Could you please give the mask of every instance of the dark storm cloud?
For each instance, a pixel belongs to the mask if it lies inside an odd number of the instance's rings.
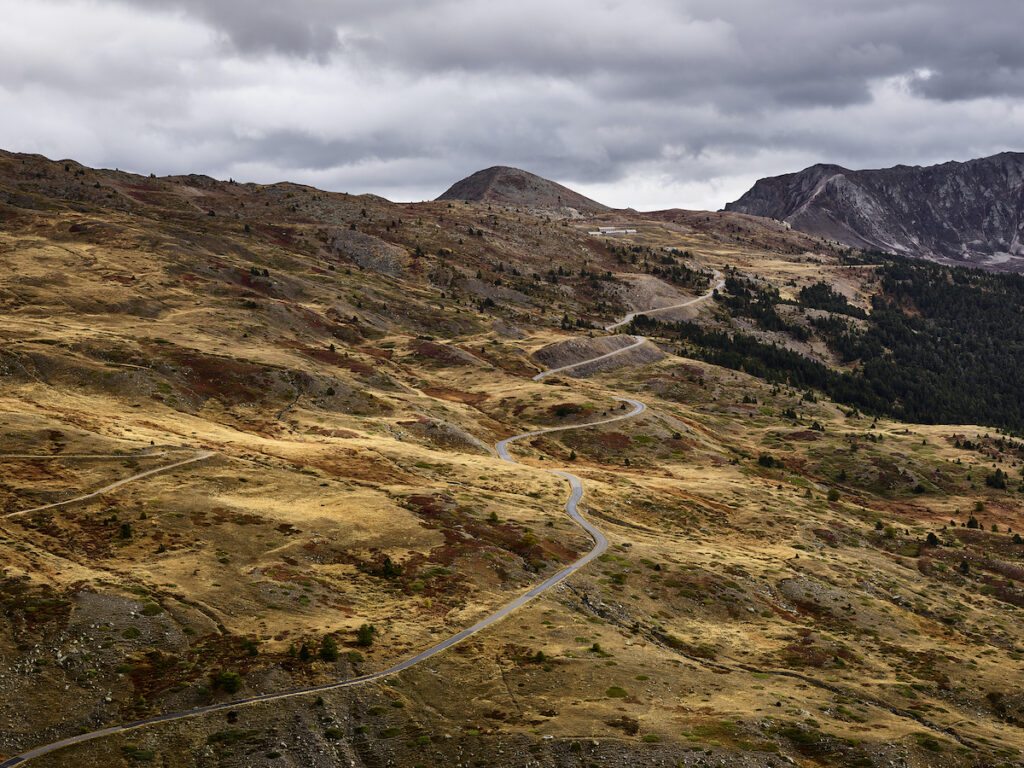
[[[370,62],[418,74],[454,71],[539,74],[596,81],[593,86],[619,81],[618,92],[630,88],[676,95],[685,89],[712,94],[717,88],[755,90],[781,103],[842,105],[869,98],[868,80],[928,68],[933,76],[917,83],[921,94],[945,100],[1020,93],[1024,86],[1024,47],[1018,43],[1024,8],[1017,0],[912,3],[781,0],[774,2],[619,2],[505,3],[447,0],[381,0],[377,2],[302,0],[285,4],[252,3],[248,0],[173,0],[159,4],[198,17],[223,34],[241,53],[257,55],[269,52],[319,58],[350,48]],[[157,7],[145,0],[123,0],[144,7]]]
[[[651,2],[485,2],[481,0],[298,0],[280,4],[233,0],[118,0],[128,5],[167,13],[173,9],[202,21],[223,35],[238,52],[252,57],[272,53],[322,60],[333,55],[356,55],[368,65],[391,68],[416,76],[455,71],[511,76],[529,74],[576,79],[599,93],[678,97],[693,92],[705,99],[732,92],[734,107],[745,97],[752,108],[769,103],[841,106],[870,98],[869,80],[927,68],[932,77],[916,81],[917,91],[930,98],[965,99],[981,96],[1020,94],[1024,86],[1024,47],[1019,44],[1024,8],[1017,0],[984,0],[972,4],[947,0],[907,3],[786,0]]]
[[[238,51],[256,55],[271,52],[304,57],[321,58],[338,48],[337,24],[344,15],[339,11],[339,3],[317,0],[283,3],[253,2],[249,0],[175,0],[156,2],[149,0],[121,0],[127,5],[164,12],[175,10],[201,19],[225,35]]]
[[[197,170],[263,181],[290,178],[329,187],[419,198],[436,194],[461,175],[495,163],[512,164],[614,196],[616,183],[653,202],[714,205],[759,177],[826,160],[857,167],[944,161],[1016,148],[1024,123],[1024,49],[1016,38],[1024,23],[1024,4],[1011,0],[899,2],[817,0],[558,0],[299,0],[276,4],[237,0],[0,0],[7,33],[0,27],[0,109],[13,116],[0,123],[0,142],[6,147],[73,155],[94,163],[127,166],[130,160],[161,171]]]

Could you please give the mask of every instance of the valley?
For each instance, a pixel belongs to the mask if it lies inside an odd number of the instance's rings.
[[[0,757],[11,758],[76,735],[115,730],[31,758],[24,765],[744,765],[1011,765],[1020,761],[1022,628],[1021,461],[1013,403],[992,401],[981,425],[897,421],[895,409],[828,380],[828,393],[797,376],[812,363],[840,381],[859,381],[871,358],[843,359],[836,322],[868,335],[879,296],[896,301],[885,272],[902,268],[762,218],[729,212],[547,212],[512,197],[405,204],[290,185],[248,185],[196,177],[148,178],[7,153],[0,154],[0,602],[5,620],[0,639]],[[597,226],[628,224],[635,236],[589,236]],[[909,292],[890,311],[925,318]],[[1010,283],[966,283],[965,291],[997,292]]]

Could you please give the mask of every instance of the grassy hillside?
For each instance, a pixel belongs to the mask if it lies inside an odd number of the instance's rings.
[[[859,404],[828,384],[867,368],[836,342],[843,332],[867,345],[885,313],[903,312],[922,349],[933,348],[924,302],[897,301],[899,265],[859,256],[753,216],[675,211],[563,220],[494,205],[441,202],[407,205],[283,184],[259,186],[194,177],[148,178],[0,153],[0,602],[0,756],[76,733],[247,695],[318,684],[383,669],[474,623],[589,549],[590,541],[562,512],[568,486],[542,468],[571,467],[587,487],[581,509],[613,544],[597,562],[493,628],[383,684],[250,706],[112,736],[39,759],[36,764],[287,765],[637,765],[1000,765],[1020,761],[1023,551],[1020,498],[1022,443],[990,426],[893,421],[905,402]],[[600,328],[628,311],[679,303],[706,290],[712,269],[730,276],[728,293],[635,325],[654,341],[584,378],[531,376],[612,349]],[[519,467],[497,461],[495,441],[537,427],[584,424],[618,410],[615,396],[636,397],[649,409],[635,420],[547,435],[516,444]],[[70,499],[132,475],[197,456],[213,455],[82,501],[26,514],[13,513]],[[773,364],[713,355],[744,343],[776,350]],[[639,231],[628,239],[589,236],[594,226],[623,223]],[[822,372],[824,384],[794,378],[794,366]]]

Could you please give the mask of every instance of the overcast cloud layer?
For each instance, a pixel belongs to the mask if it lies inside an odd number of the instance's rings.
[[[0,0],[0,147],[144,173],[201,173],[247,181],[298,181],[337,191],[372,192],[397,200],[429,199],[474,170],[498,164],[517,166],[559,181],[608,204],[646,209],[677,207],[716,209],[743,193],[756,179],[826,161],[857,168],[963,160],[1024,147],[1024,5],[1018,0],[922,0],[772,0],[293,0],[287,3],[220,0]]]

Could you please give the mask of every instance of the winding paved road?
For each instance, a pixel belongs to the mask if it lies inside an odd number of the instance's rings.
[[[721,290],[725,284],[720,271],[714,270],[714,276],[719,281],[705,293],[697,297],[678,304],[630,313],[622,320],[604,327],[607,332],[627,324],[640,315],[647,315],[670,310],[688,307],[704,301],[712,297],[716,290]],[[612,357],[635,348],[643,344],[647,340],[644,336],[633,335],[634,343],[605,354],[579,362],[544,371],[534,376],[533,380],[540,380],[550,375]]]
[[[633,312],[626,315],[624,319],[605,327],[605,331],[611,331],[623,325],[627,324],[640,315],[648,315],[660,312],[688,307],[711,298],[716,290],[720,290],[724,287],[725,283],[721,273],[717,270],[714,270],[714,276],[719,281],[704,294],[700,296],[678,304],[651,309]]]
[[[646,341],[646,338],[641,336],[633,336],[635,342],[629,345],[605,354],[579,362],[544,371],[534,376],[532,380],[537,381],[550,375],[608,358],[638,347]]]
[[[329,684],[245,698],[176,713],[170,713],[74,736],[36,748],[0,763],[0,768],[8,768],[71,745],[79,744],[106,736],[131,731],[151,724],[194,717],[217,711],[231,709],[254,703],[278,700],[357,685],[380,680],[409,668],[447,649],[501,620],[531,600],[547,591],[603,553],[608,548],[608,541],[602,532],[583,518],[577,508],[583,494],[583,487],[579,478],[571,473],[557,470],[545,470],[567,479],[572,490],[564,508],[571,519],[583,528],[595,542],[593,548],[585,555],[470,627],[415,655],[385,670]],[[614,398],[634,407],[622,415],[583,424],[535,430],[502,440],[495,445],[500,460],[510,463],[518,463],[509,455],[509,445],[517,440],[551,432],[590,427],[628,419],[646,410],[644,403],[628,398]],[[204,454],[182,462],[128,478],[89,496],[94,496],[104,491],[151,474],[213,455],[205,451]]]
[[[384,670],[342,681],[317,686],[261,695],[153,717],[66,738],[9,758],[0,764],[0,768],[7,768],[72,745],[80,744],[110,735],[128,732],[153,724],[190,718],[213,712],[232,709],[252,703],[274,701],[378,681],[407,669],[449,648],[503,619],[536,597],[546,592],[602,554],[608,548],[608,540],[602,532],[583,518],[577,509],[584,492],[581,480],[571,473],[558,470],[545,470],[567,480],[572,490],[564,508],[570,518],[587,532],[595,544],[588,553],[475,624],[431,647]],[[545,433],[586,428],[628,419],[645,411],[647,406],[634,399],[618,397],[614,399],[634,406],[628,413],[588,423],[536,430],[500,440],[495,446],[500,460],[518,464],[509,453],[509,447],[513,442]],[[7,514],[12,517],[88,499],[142,478],[213,456],[211,452],[203,451],[190,459],[131,476],[92,493],[62,502]],[[546,375],[606,358],[641,345],[646,339],[637,335],[635,343],[611,353],[545,372],[533,378],[539,379]],[[725,283],[720,283],[702,296],[677,305],[654,309],[647,313],[689,306],[708,298]],[[637,312],[618,323],[608,326],[609,331],[626,323],[642,312]]]

